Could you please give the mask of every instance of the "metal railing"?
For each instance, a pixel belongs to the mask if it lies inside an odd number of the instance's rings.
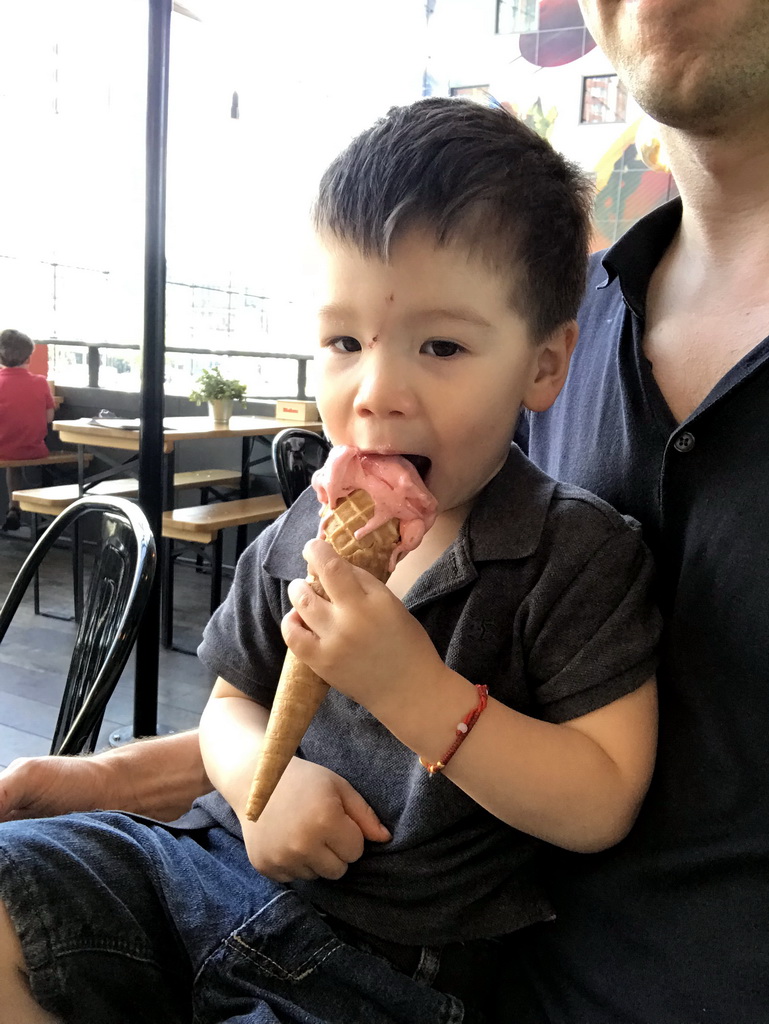
[[[216,356],[224,360],[231,357],[240,357],[258,360],[272,359],[293,360],[296,364],[295,390],[293,394],[277,394],[271,397],[303,399],[307,399],[307,368],[314,356],[304,354],[272,352],[259,352],[229,349],[224,351],[207,348],[166,346],[165,352],[193,356]],[[101,388],[100,377],[103,364],[102,350],[140,351],[140,344],[125,344],[109,342],[93,342],[58,339],[36,339],[36,343],[47,346],[77,347],[86,350],[86,360],[84,368],[84,380],[75,385],[92,388]]]

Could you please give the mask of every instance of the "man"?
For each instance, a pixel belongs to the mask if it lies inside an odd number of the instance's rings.
[[[767,670],[769,663],[769,555],[766,537],[769,446],[769,172],[769,1],[760,0],[583,0],[586,23],[643,107],[661,123],[684,208],[677,202],[646,218],[593,267],[572,374],[554,408],[530,420],[530,455],[550,472],[586,486],[642,521],[659,560],[661,600],[669,623],[660,674],[661,730],[657,773],[639,822],[629,839],[605,855],[558,856],[557,922],[541,927],[537,945],[529,946],[531,975],[553,1024],[757,1024],[769,1015],[769,760]],[[0,776],[0,815],[13,807],[39,814],[86,803],[144,806],[144,794],[157,796],[155,762],[189,758],[178,778],[190,778],[196,758],[192,733],[112,752],[124,757],[124,775],[85,760],[70,762],[59,783],[50,783],[51,762],[29,761]],[[181,806],[201,781],[178,793]],[[93,802],[84,795],[85,784],[98,787]]]
[[[624,844],[594,858],[561,860],[556,927],[542,930],[533,963],[535,981],[552,1024],[752,1024],[769,1019],[769,888],[769,601],[769,200],[769,3],[765,0],[582,0],[589,28],[643,108],[664,126],[662,132],[681,197],[643,220],[593,265],[580,319],[581,334],[566,387],[551,411],[529,417],[529,455],[553,476],[585,486],[641,521],[657,557],[667,630],[660,673],[660,745],[654,781],[635,829]]]

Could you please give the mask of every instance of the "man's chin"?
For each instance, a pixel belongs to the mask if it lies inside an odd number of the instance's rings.
[[[662,68],[659,61],[634,68],[626,77],[629,90],[643,111],[662,126],[689,134],[706,137],[732,133],[739,124],[748,93],[719,70],[706,67],[704,59],[677,70],[675,61]],[[756,108],[766,110],[763,100]]]
[[[720,118],[710,112],[704,115],[702,111],[688,111],[680,108],[674,109],[669,108],[665,109],[656,108],[656,114],[644,107],[643,109],[661,125],[660,137],[664,140],[671,137],[668,133],[673,133],[704,141],[732,140],[736,135],[737,123],[732,112]]]

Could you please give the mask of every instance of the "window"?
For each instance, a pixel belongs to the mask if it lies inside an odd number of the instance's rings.
[[[173,5],[169,99],[166,326],[167,347],[307,354],[315,350],[315,334],[309,315],[307,212],[326,164],[385,108],[417,98],[426,60],[424,5],[396,2],[383,21],[380,5],[310,0],[271,4],[242,0],[183,0]],[[5,154],[0,192],[0,284],[4,324],[15,323],[34,338],[130,345],[142,339],[147,43],[147,4],[79,0],[14,3],[0,1],[0,132]],[[265,366],[261,382],[272,395],[292,395],[296,389],[296,359],[279,359]],[[101,367],[109,383],[139,387],[131,360],[113,355]],[[324,117],[306,119],[301,133],[285,133],[285,111],[309,105],[325,110]],[[346,61],[328,61],[328,49],[338,43],[342,24]],[[79,354],[61,345],[73,367]],[[280,81],[280,104],[274,103],[275,81]],[[278,148],[280,161],[264,158]],[[203,21],[184,15],[191,8]]]
[[[622,122],[626,120],[627,92],[625,87],[615,74],[583,78],[581,124],[600,124]]]
[[[536,31],[538,26],[538,0],[497,0],[496,30],[497,34],[518,34]]]

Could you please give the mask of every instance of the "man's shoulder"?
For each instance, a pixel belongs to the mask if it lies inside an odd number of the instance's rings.
[[[593,315],[595,311],[601,312],[621,299],[621,290],[618,276],[603,262],[608,250],[604,250],[592,254],[589,259],[585,290],[578,314],[578,319],[581,325]]]
[[[569,375],[563,390],[573,398],[575,390],[584,390],[593,396],[600,381],[604,387],[615,379],[612,371],[617,347],[623,334],[627,311],[619,279],[603,262],[604,253],[596,253],[591,257],[585,291],[577,316],[579,336],[571,361]]]

